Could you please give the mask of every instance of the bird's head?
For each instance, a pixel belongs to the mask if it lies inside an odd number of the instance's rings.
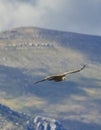
[[[64,76],[63,75],[62,80],[65,80],[67,78]]]

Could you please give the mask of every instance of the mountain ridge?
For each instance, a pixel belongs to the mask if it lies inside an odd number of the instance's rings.
[[[4,39],[2,37],[4,34],[6,38],[8,34],[9,37],[10,35],[12,40],[13,37],[14,39],[14,33],[16,36],[18,32],[18,36],[20,37],[20,35],[24,35],[25,33],[25,36],[31,34],[29,35],[33,35],[30,37],[34,38],[36,33],[37,37],[39,34],[39,36],[44,35],[42,36],[49,34],[51,37],[51,34],[53,38],[55,33],[56,34],[59,35],[60,33],[62,37],[62,35],[65,36],[65,35],[69,36],[70,39],[74,34],[74,36],[79,37],[81,36],[82,38],[82,36],[86,38],[87,37],[99,38],[97,39],[101,38],[101,36],[91,35],[78,33],[74,32],[62,31],[53,30],[41,28],[35,27],[17,27],[19,28],[14,28],[7,31],[0,32],[0,39]],[[8,37],[8,41],[10,38]],[[42,38],[44,38],[43,36]]]
[[[32,27],[20,27],[22,28],[17,28],[10,31],[6,31],[2,34],[1,32],[0,37],[0,46],[3,48],[12,46],[19,49],[23,49],[27,47],[51,47],[60,46],[68,48],[75,49],[78,51],[84,52],[85,53],[91,58],[97,62],[101,62],[101,58],[99,57],[101,50],[100,46],[101,36],[97,36],[81,34],[77,33],[68,32],[64,32],[45,29],[38,28]]]

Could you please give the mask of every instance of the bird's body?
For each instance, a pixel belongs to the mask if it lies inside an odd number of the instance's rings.
[[[53,80],[56,82],[58,82],[63,81],[66,77],[66,75],[79,72],[85,68],[85,64],[81,69],[76,70],[67,72],[65,72],[61,74],[54,75],[45,77],[43,80],[40,80],[34,83],[35,84],[40,83],[38,82],[42,82],[48,80],[50,81]]]
[[[48,80],[54,80],[55,82],[59,82],[65,79],[65,76],[60,76],[56,75],[58,76],[52,76],[48,77],[47,81]]]

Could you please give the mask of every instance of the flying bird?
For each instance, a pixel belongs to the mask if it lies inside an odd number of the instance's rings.
[[[35,84],[40,83],[38,82],[42,82],[48,80],[50,81],[53,80],[56,82],[64,81],[63,80],[67,77],[65,76],[73,73],[81,72],[79,71],[83,70],[86,66],[85,64],[83,67],[77,70],[65,72],[60,74],[49,76],[45,77],[45,78],[34,83]]]

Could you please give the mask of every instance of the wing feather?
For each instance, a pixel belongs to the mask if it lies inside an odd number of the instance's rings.
[[[83,67],[77,70],[71,71],[66,72],[61,75],[65,75],[64,76],[66,75],[79,72],[85,68],[86,66],[85,64]]]
[[[34,86],[36,84],[44,81],[48,79],[44,79],[42,80],[41,80],[34,82]]]

